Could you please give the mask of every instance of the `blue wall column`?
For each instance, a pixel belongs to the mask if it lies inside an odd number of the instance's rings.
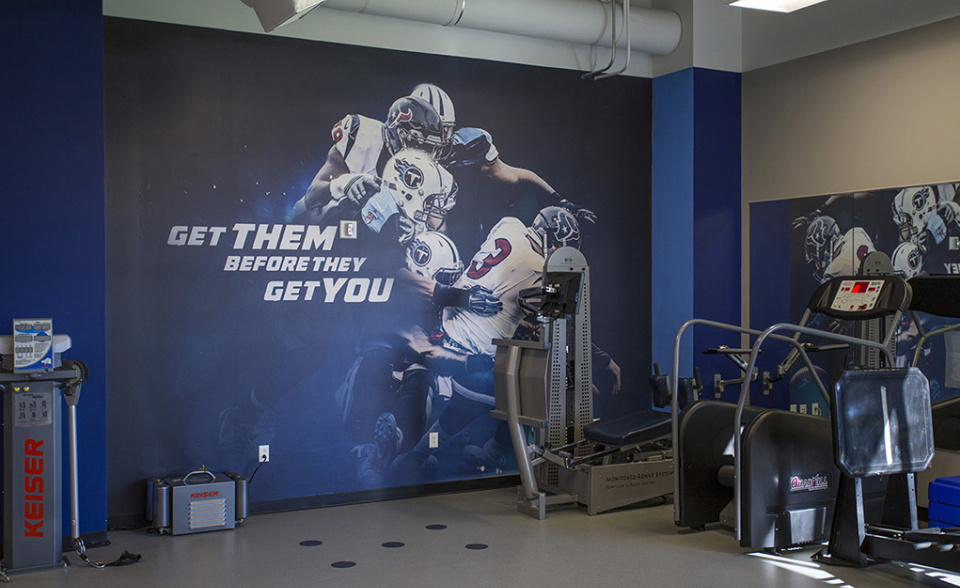
[[[81,533],[106,531],[106,383],[105,320],[103,51],[101,0],[5,0],[0,5],[0,114],[0,203],[0,256],[4,290],[0,300],[0,334],[10,334],[13,318],[52,318],[55,332],[71,335],[73,346],[68,356],[86,362],[91,376],[82,388],[78,410]],[[65,535],[70,531],[66,456],[64,460]]]
[[[674,339],[680,325],[693,317],[734,324],[740,324],[741,276],[740,270],[741,200],[740,177],[741,76],[737,73],[691,68],[653,79],[652,170],[652,335],[653,360],[659,363],[663,372],[671,371]],[[704,349],[722,344],[738,346],[739,337],[701,328],[684,337],[680,363],[680,376],[692,376],[692,364],[699,365],[705,379],[714,372],[714,359],[699,356]]]

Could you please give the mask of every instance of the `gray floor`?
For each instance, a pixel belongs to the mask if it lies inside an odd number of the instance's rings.
[[[590,517],[581,507],[554,507],[543,522],[516,513],[514,489],[499,489],[253,516],[239,529],[190,535],[160,536],[140,530],[109,533],[110,546],[88,550],[94,559],[113,560],[122,550],[143,554],[142,562],[126,567],[99,569],[82,567],[76,554],[70,554],[70,568],[15,575],[11,584],[26,587],[108,588],[137,586],[230,587],[260,586],[297,587],[501,587],[510,585],[575,587],[678,586],[802,588],[832,586],[881,587],[926,586],[960,586],[960,575],[943,580],[937,572],[887,564],[864,569],[820,566],[809,561],[810,551],[793,552],[784,557],[748,553],[738,547],[731,533],[720,528],[697,532],[680,532],[673,526],[671,505],[626,509]],[[353,562],[353,567],[335,567],[342,562]]]

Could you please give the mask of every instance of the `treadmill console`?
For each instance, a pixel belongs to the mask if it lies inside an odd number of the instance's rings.
[[[873,310],[876,306],[879,294],[884,284],[884,280],[863,280],[845,279],[840,282],[838,290],[831,305],[832,310],[852,312]]]
[[[912,290],[905,280],[897,276],[840,276],[826,281],[816,290],[807,307],[811,312],[824,314],[837,319],[862,320],[891,315],[897,312],[905,312],[909,307],[912,296]]]

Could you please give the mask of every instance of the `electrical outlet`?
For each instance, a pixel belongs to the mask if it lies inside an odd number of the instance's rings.
[[[439,443],[439,437],[438,432],[430,432],[428,440],[429,444],[429,448],[433,449],[438,447]]]
[[[260,445],[258,455],[258,462],[269,462],[270,458],[270,450],[269,445]]]

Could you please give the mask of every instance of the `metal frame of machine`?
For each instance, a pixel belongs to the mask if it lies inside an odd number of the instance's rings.
[[[656,416],[654,429],[642,430],[645,422],[634,420],[631,434],[615,435],[622,443],[607,439],[600,443],[604,448],[596,452],[598,442],[589,438],[593,417],[591,381],[591,357],[589,268],[583,254],[571,247],[563,247],[551,254],[545,261],[543,287],[524,294],[529,308],[541,318],[541,341],[494,340],[497,347],[494,369],[496,406],[491,415],[508,423],[522,481],[518,493],[518,511],[542,520],[549,505],[575,503],[585,504],[589,515],[662,496],[670,492],[673,466],[670,449],[650,447],[650,443],[669,435],[667,414]],[[535,442],[529,442],[525,426],[535,430]],[[539,300],[535,307],[528,305],[535,299]]]

